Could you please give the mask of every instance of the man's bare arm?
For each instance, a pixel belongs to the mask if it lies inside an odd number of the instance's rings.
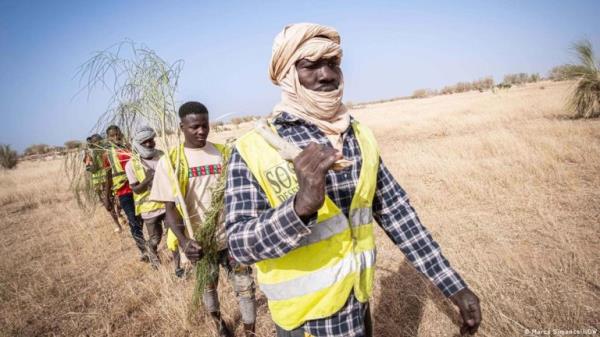
[[[203,254],[202,250],[198,242],[187,237],[185,233],[185,226],[182,218],[176,206],[175,202],[165,202],[165,207],[166,211],[165,222],[167,226],[176,236],[187,258],[194,263],[202,258]]]
[[[151,188],[154,177],[154,170],[149,170],[146,172],[146,176],[145,178],[142,182],[130,183],[130,186],[135,193],[139,194],[143,193]]]

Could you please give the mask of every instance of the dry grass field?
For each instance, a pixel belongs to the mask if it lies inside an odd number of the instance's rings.
[[[600,120],[570,120],[563,106],[570,84],[547,82],[496,92],[476,92],[369,105],[353,112],[358,119],[372,127],[380,143],[382,157],[408,193],[421,218],[442,247],[449,260],[481,298],[484,319],[479,336],[525,336],[527,328],[540,330],[600,328]],[[137,253],[129,233],[113,234],[109,216],[100,208],[92,215],[81,213],[68,189],[60,161],[21,162],[16,170],[0,172],[0,336],[212,336],[212,325],[202,313],[187,316],[193,281],[176,279],[168,262],[157,272],[137,260]],[[377,231],[378,259],[377,283],[372,306],[376,336],[456,336],[458,316],[451,305],[417,275],[381,230]],[[240,322],[236,304],[228,283],[221,282],[222,306],[227,320]],[[259,291],[258,336],[275,336],[263,296]],[[213,134],[213,141],[242,133],[247,125],[233,131]],[[238,337],[242,335],[241,325],[237,326]]]

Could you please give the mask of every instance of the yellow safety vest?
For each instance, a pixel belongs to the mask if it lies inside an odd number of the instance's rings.
[[[187,193],[187,188],[189,181],[189,165],[185,156],[183,143],[169,150],[169,159],[174,171],[176,170],[177,177],[170,177],[173,183],[178,183],[184,200]],[[177,251],[178,247],[178,241],[174,233],[170,229],[167,233],[167,248],[172,251]],[[213,143],[215,147],[221,154],[223,158],[227,158],[229,149],[226,145]],[[182,207],[176,199],[176,206],[181,216],[183,216]],[[177,194],[175,185],[173,187],[173,195]]]
[[[352,290],[359,301],[366,303],[372,292],[376,253],[373,230],[372,201],[375,193],[379,160],[377,143],[371,131],[354,120],[352,127],[361,149],[362,163],[359,178],[352,201],[348,218],[343,214],[338,206],[327,196],[317,215],[317,222],[311,229],[311,233],[303,239],[301,245],[281,257],[263,260],[256,263],[258,284],[268,299],[268,305],[275,323],[288,331],[301,325],[308,320],[330,317],[341,309]],[[239,139],[236,146],[239,152],[268,198],[270,204],[273,209],[295,194],[299,188],[292,163],[285,160],[254,130]]]
[[[91,157],[92,155],[93,167],[94,170],[91,174],[91,183],[93,187],[101,186],[105,183],[106,175],[106,171],[103,167],[102,162],[102,158],[101,153],[97,153],[100,152],[96,150],[92,150]]]
[[[143,213],[146,213],[165,208],[164,203],[160,202],[152,201],[148,200],[150,194],[150,190],[149,189],[139,194],[134,192],[133,196],[135,204],[135,212],[137,216]],[[143,166],[140,159],[136,156],[132,156],[131,161],[134,174],[138,182],[140,183],[145,180],[146,174]]]
[[[118,191],[121,188],[127,183],[127,178],[124,170],[118,157],[117,152],[117,148],[113,144],[108,151],[108,158],[111,165],[112,181],[112,188],[114,192]]]

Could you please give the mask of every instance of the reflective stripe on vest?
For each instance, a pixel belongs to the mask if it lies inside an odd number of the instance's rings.
[[[104,184],[106,177],[106,172],[104,169],[100,169],[91,174],[91,182],[93,187]]]
[[[93,187],[96,187],[105,183],[106,175],[106,171],[103,167],[102,156],[103,151],[95,149],[91,151],[90,157],[91,155],[92,166],[93,170],[91,174],[91,182]]]
[[[348,219],[341,211],[337,205],[327,196],[317,215],[317,222],[311,229],[311,233],[302,239],[299,246],[280,257],[256,262],[258,284],[267,297],[272,317],[276,324],[287,330],[294,329],[308,320],[332,316],[341,308],[352,290],[359,301],[366,302],[372,291],[376,253],[373,232],[372,202],[375,192],[379,158],[376,142],[370,130],[356,122],[352,122],[352,128],[360,146],[362,161],[359,179],[352,201]],[[285,161],[279,155],[257,132],[252,131],[238,140],[237,149],[268,198],[271,207],[275,208],[289,198],[294,196],[298,189],[298,182],[291,163]]]
[[[316,292],[342,280],[351,273],[356,271],[356,268],[361,268],[360,270],[374,266],[376,258],[376,251],[372,250],[346,256],[335,265],[329,268],[325,268],[313,273],[290,281],[273,284],[261,284],[260,288],[269,300],[284,300],[305,295]],[[298,283],[304,284],[304,287],[296,287]],[[355,258],[360,261],[357,264]]]
[[[127,182],[127,178],[118,156],[116,147],[114,145],[109,148],[108,154],[108,158],[111,165],[112,181],[112,188],[114,192],[115,192],[122,188]]]
[[[164,203],[152,201],[148,200],[150,193],[150,189],[145,189],[147,190],[139,194],[135,192],[133,194],[135,206],[135,211],[136,215],[150,212],[165,208]],[[138,182],[140,183],[144,181],[146,177],[145,171],[143,166],[138,156],[132,156],[131,161],[134,174]]]

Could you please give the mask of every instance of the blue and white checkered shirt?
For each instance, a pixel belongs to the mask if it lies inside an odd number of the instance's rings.
[[[252,264],[261,260],[279,257],[299,246],[303,237],[310,233],[315,220],[305,224],[294,211],[293,202],[294,198],[290,198],[275,208],[271,207],[264,192],[237,151],[234,150],[229,164],[226,194],[226,225],[230,252],[235,259],[244,264]],[[405,192],[393,177],[382,161],[380,163],[377,179],[377,186],[372,207],[374,218],[415,267],[435,284],[447,297],[466,287],[463,280],[451,267],[441,252],[440,248],[420,221],[411,205]],[[326,179],[326,192],[347,217],[358,180],[362,162],[359,145],[352,128],[348,128],[344,137],[343,156],[353,162],[352,168],[340,171],[329,170]],[[352,293],[343,308],[333,316],[327,318],[308,321],[303,326],[305,331],[314,336],[343,337],[364,335],[364,312],[365,304],[360,303]],[[321,144],[329,144],[327,137],[315,126],[287,113],[282,113],[273,122],[279,134],[288,141],[302,148],[313,142]]]

